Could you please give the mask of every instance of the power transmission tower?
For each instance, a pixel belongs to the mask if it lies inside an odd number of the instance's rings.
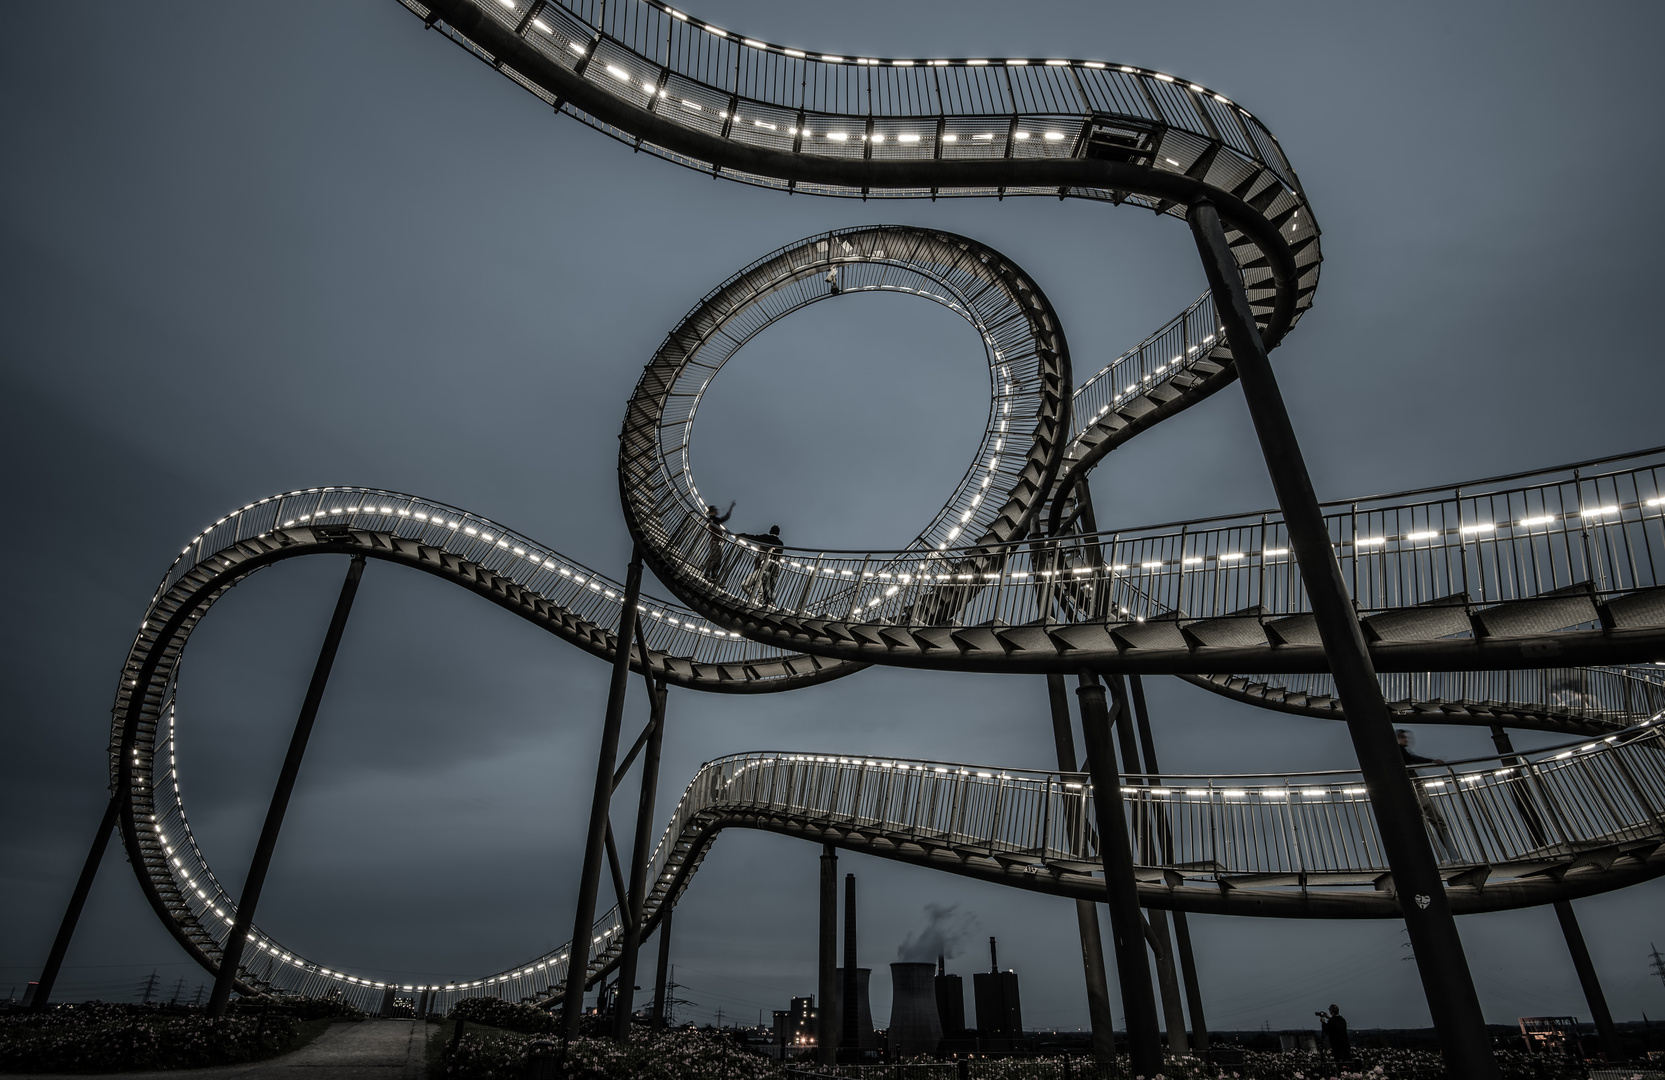
[[[146,981],[143,990],[143,1004],[149,1004],[154,993],[158,982],[158,976],[154,969]]]
[[[198,1007],[200,1006],[203,994],[204,986],[199,983],[192,1004],[193,1007]]]
[[[182,976],[177,981],[176,986],[169,1004],[173,1005],[177,1004],[180,997],[183,991],[183,987],[185,980]]]
[[[1650,942],[1651,958],[1651,966],[1654,972],[1661,980],[1665,985],[1665,956],[1662,956],[1657,947]]]

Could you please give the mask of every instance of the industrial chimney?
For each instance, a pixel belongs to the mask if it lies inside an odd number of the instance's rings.
[[[893,984],[892,1010],[889,1029],[890,1051],[893,1061],[906,1056],[934,1054],[943,1036],[937,1005],[933,965],[928,962],[898,962],[890,964]]]
[[[1015,971],[1002,972],[998,968],[995,938],[990,936],[991,972],[975,973],[973,978],[977,1029],[981,1039],[1021,1037],[1023,1029],[1017,976]]]

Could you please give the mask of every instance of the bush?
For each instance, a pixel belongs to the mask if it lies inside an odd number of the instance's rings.
[[[453,1018],[525,1034],[543,1034],[558,1033],[560,1029],[559,1019],[548,1011],[528,1005],[512,1003],[493,997],[464,998],[454,1006],[449,1014]]]
[[[369,1018],[369,1013],[341,1001],[301,997],[282,997],[274,999],[274,1005],[285,1013],[303,1021],[327,1019],[358,1022]]]
[[[744,1050],[724,1037],[696,1032],[636,1033],[627,1047],[602,1038],[579,1038],[571,1044],[565,1075],[572,1080],[770,1080],[780,1075],[777,1063]],[[448,1047],[442,1056],[446,1080],[520,1080],[526,1073],[529,1044],[535,1040],[511,1035],[492,1038],[465,1031],[455,1048]]]
[[[43,1013],[18,1014],[0,1019],[0,1071],[88,1072],[186,1068],[242,1063],[262,1059],[295,1043],[300,1025],[291,1015],[248,1013],[213,1019],[200,1015],[170,1015],[159,1008],[90,1002],[79,1005],[62,1005]]]

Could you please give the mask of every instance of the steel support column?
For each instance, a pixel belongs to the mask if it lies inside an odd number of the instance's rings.
[[[1143,915],[1154,960],[1163,1024],[1168,1040],[1168,1049],[1176,1054],[1189,1054],[1189,1044],[1178,976],[1166,913],[1162,909],[1146,908]],[[1146,772],[1141,766],[1133,713],[1123,679],[1119,675],[1106,678],[1115,703],[1115,725],[1124,776]],[[1142,848],[1134,857],[1146,865],[1156,865],[1159,860],[1156,841],[1156,807],[1147,797],[1143,807],[1141,836]]]
[[[650,685],[650,731],[643,755],[641,787],[633,843],[630,876],[627,895],[628,915],[619,967],[618,991],[615,1006],[614,1038],[628,1043],[629,1037],[647,882],[647,874],[652,855],[652,836],[667,692],[665,684],[661,681]],[[644,664],[647,655],[643,649]]]
[[[593,797],[570,950],[567,983],[563,999],[563,1040],[570,1040],[579,1034],[599,884],[603,859],[621,723],[630,671],[632,640],[640,592],[642,562],[639,549],[634,550],[629,564],[616,637],[617,642],[598,758]]]
[[[1186,911],[1177,909],[1172,912],[1175,944],[1183,980],[1191,1027],[1191,1048],[1196,1053],[1204,1053],[1209,1047],[1209,1037],[1195,964]],[[1137,724],[1143,754],[1144,770],[1153,783],[1160,783],[1161,770],[1158,763],[1141,676],[1136,674],[1129,677],[1130,696]],[[1159,822],[1162,841],[1171,850],[1172,842],[1171,826],[1165,818]]]
[[[837,999],[837,853],[832,844],[824,844],[820,860],[820,885],[818,959],[817,1062],[827,1065],[835,1064],[839,1034],[834,1006]]]
[[[1111,742],[1110,721],[1104,687],[1092,672],[1083,671],[1077,688],[1088,762],[1120,990],[1128,1034],[1132,1073],[1153,1076],[1163,1071],[1161,1040],[1133,868],[1133,857],[1120,788],[1121,782]]]
[[[670,1003],[668,999],[672,918],[674,911],[671,897],[667,896],[660,918],[658,930],[659,937],[657,966],[651,1026],[654,1031],[663,1031],[666,1026],[667,1007]]]
[[[1499,1073],[1456,925],[1364,639],[1275,376],[1260,338],[1241,275],[1216,208],[1204,199],[1190,205],[1188,219],[1233,356],[1340,700],[1389,865],[1446,1065],[1453,1074],[1476,1080],[1495,1080]]]
[[[1553,906],[1598,1032],[1603,1056],[1610,1062],[1622,1059],[1618,1037],[1605,997],[1570,901],[1557,900]]]
[[[365,566],[365,557],[354,555],[345,578],[301,708],[237,906],[233,925],[222,947],[222,953],[206,1014],[214,1018],[225,1014],[249,932],[290,798]]]
[[[46,1011],[51,993],[93,882],[119,815],[119,802],[113,794],[107,801],[106,809],[69,902],[31,1000],[31,1010]],[[123,761],[121,768],[132,768],[131,762]]]
[[[1083,967],[1091,1026],[1094,1058],[1100,1062],[1114,1060],[1114,1016],[1109,996],[1101,933],[1096,904],[1079,898],[1075,903],[1083,960]],[[1072,773],[1079,772],[1079,761],[1075,752],[1068,699],[1063,676],[1049,674],[1046,678],[1053,730],[1060,771]]]

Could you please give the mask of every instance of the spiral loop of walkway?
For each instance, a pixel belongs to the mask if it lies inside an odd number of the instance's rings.
[[[875,663],[976,671],[1173,673],[1258,705],[1334,716],[1324,659],[1278,514],[1245,515],[1118,532],[1082,532],[1078,483],[1109,451],[1233,381],[1233,357],[1207,295],[1074,390],[1063,329],[1032,277],[983,244],[937,230],[869,226],[814,236],[770,254],[717,287],[667,338],[632,395],[621,445],[621,486],[629,528],[680,605],[643,599],[646,646],[631,662],[679,687],[766,693],[821,682]],[[1267,128],[1236,103],[1195,83],[1146,69],[1075,59],[840,57],[746,38],[650,0],[401,0],[426,22],[555,108],[641,150],[716,176],[793,192],[868,198],[1049,196],[1130,205],[1181,218],[1200,199],[1218,208],[1266,347],[1275,347],[1311,303],[1321,259],[1317,226],[1295,173]],[[1602,735],[1604,740],[1543,760],[1520,757],[1422,784],[1449,826],[1440,841],[1456,910],[1493,910],[1610,889],[1659,874],[1665,785],[1657,727],[1665,643],[1665,510],[1658,450],[1624,460],[1328,507],[1331,533],[1388,696],[1406,715]],[[835,294],[904,290],[962,314],[984,340],[994,397],[978,459],[909,548],[890,552],[785,551],[759,586],[766,551],[703,527],[688,451],[694,409],[716,371],[764,326]],[[490,521],[440,504],[370,488],[293,491],[245,507],[196,536],[158,586],[122,674],[111,744],[112,781],[131,780],[121,826],[133,864],[155,908],[192,955],[212,969],[236,909],[192,838],[172,760],[179,661],[192,628],[224,590],[266,565],[300,555],[350,553],[408,565],[462,585],[600,657],[616,653],[622,586]],[[915,762],[763,753],[713,761],[694,779],[654,856],[649,922],[685,885],[717,830],[739,826],[777,831],[1060,895],[1102,898],[1084,777]],[[1143,904],[1228,913],[1374,918],[1399,912],[1356,776],[1128,779]],[[256,929],[240,970],[245,989],[340,990],[368,1004],[383,986],[298,956]],[[432,991],[558,994],[570,950],[566,946],[504,973]],[[601,918],[587,952],[592,972],[612,964],[620,935],[617,911]]]

